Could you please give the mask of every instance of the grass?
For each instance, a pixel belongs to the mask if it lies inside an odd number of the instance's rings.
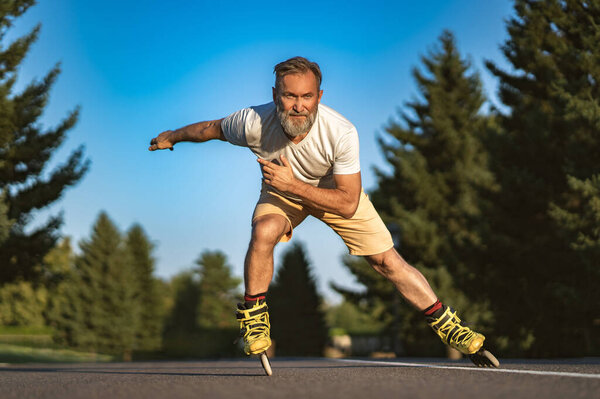
[[[0,336],[5,335],[50,335],[54,332],[51,327],[43,326],[0,326]]]
[[[80,352],[73,350],[60,347],[52,340],[52,329],[48,327],[24,327],[0,326],[0,363],[60,363],[83,362],[105,362],[115,360],[111,356],[92,353]]]
[[[4,343],[0,343],[0,363],[60,363],[83,362],[107,362],[113,360],[111,356],[92,353],[80,352],[68,349],[46,348],[42,348],[13,345]]]

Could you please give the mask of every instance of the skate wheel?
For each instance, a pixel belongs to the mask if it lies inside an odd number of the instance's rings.
[[[496,357],[490,352],[482,348],[477,352],[469,356],[470,360],[479,367],[491,367],[498,368],[500,364]]]
[[[260,354],[260,360],[265,372],[267,376],[272,376],[272,371],[270,363],[266,353],[265,354],[264,352]]]

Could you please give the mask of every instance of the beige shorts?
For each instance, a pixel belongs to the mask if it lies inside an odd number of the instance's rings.
[[[356,214],[351,218],[347,219],[335,214],[315,209],[306,205],[292,201],[270,190],[263,188],[252,218],[253,222],[257,217],[269,214],[278,214],[283,216],[289,221],[291,228],[282,238],[279,242],[286,242],[291,239],[294,228],[300,224],[308,215],[312,215],[327,224],[341,237],[348,248],[350,254],[363,256],[378,254],[386,251],[393,247],[393,241],[391,235],[366,194],[362,190]]]

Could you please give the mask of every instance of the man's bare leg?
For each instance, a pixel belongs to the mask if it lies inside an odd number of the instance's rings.
[[[379,254],[366,256],[364,257],[374,269],[393,283],[404,298],[417,309],[422,311],[436,302],[437,298],[424,276],[415,268],[407,263],[398,253],[393,247],[387,251]]]
[[[410,265],[399,255],[395,249],[391,249],[382,253],[365,257],[374,269],[393,283],[404,298],[413,306],[422,312],[431,307],[435,303],[441,307],[441,303],[437,302],[437,298],[424,276],[416,269]],[[439,313],[443,312],[442,316],[432,314],[427,316],[429,324],[445,343],[465,354],[479,367],[498,367],[500,362],[488,351],[483,349],[484,336],[466,327],[456,315],[456,311],[449,307],[442,307]],[[445,328],[441,328],[440,323],[444,323]]]
[[[275,246],[286,232],[291,228],[286,218],[276,214],[268,214],[255,219],[253,223],[252,235],[245,261],[244,279],[245,283],[245,300],[243,304],[238,304],[237,313],[237,318],[240,323],[240,335],[244,340],[244,350],[246,354],[260,354],[262,364],[269,376],[271,372],[269,363],[265,351],[271,346],[269,317],[264,295],[267,291],[273,275],[273,251]]]
[[[275,214],[271,214],[258,217],[253,224],[251,239],[245,261],[244,274],[245,290],[247,295],[253,295],[267,291],[273,275],[273,251],[275,246],[281,238],[291,227],[285,217]]]

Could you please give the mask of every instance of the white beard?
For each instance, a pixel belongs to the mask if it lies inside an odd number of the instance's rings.
[[[296,137],[308,132],[312,127],[315,121],[316,117],[317,109],[312,113],[307,112],[303,113],[297,113],[292,110],[288,111],[284,111],[279,101],[276,101],[277,111],[277,115],[284,131],[288,135],[292,137]],[[290,116],[292,115],[300,115],[304,116],[302,122],[295,122]]]

